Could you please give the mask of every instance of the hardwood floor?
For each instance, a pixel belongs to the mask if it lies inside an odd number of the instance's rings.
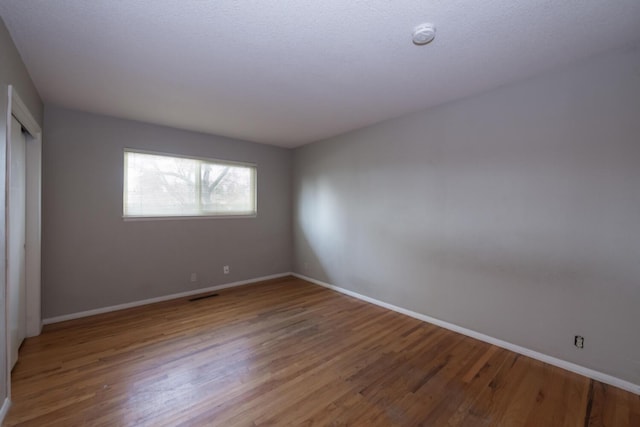
[[[221,291],[217,297],[191,302],[181,299],[47,326],[41,336],[27,339],[20,351],[20,359],[13,372],[13,404],[4,425],[65,426],[175,426],[336,425],[389,426],[640,426],[640,397],[520,355],[293,278],[287,278]]]

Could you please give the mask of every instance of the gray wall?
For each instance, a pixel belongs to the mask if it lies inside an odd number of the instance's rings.
[[[291,151],[274,147],[63,109],[47,105],[45,112],[43,158],[43,310],[45,318],[202,288],[210,286],[290,271],[292,254],[291,219]],[[123,186],[123,148],[129,148],[256,163],[258,167],[258,217],[239,219],[209,219],[126,221],[122,220]],[[189,282],[190,272],[197,272],[199,281],[195,284]],[[230,265],[230,275],[223,275],[223,265]]]
[[[21,98],[29,109],[31,113],[39,124],[42,125],[43,115],[43,103],[14,44],[1,16],[0,19],[0,81],[2,92],[3,101],[2,106],[4,112],[6,112],[6,107],[7,85],[14,85]],[[3,124],[6,122],[6,116],[1,118]]]
[[[550,74],[297,149],[294,156],[294,271],[347,289],[640,384],[640,149],[640,53],[637,46],[596,57]],[[572,346],[576,334],[585,336],[584,350]]]
[[[8,85],[13,85],[29,109],[31,113],[42,127],[42,121],[43,105],[18,52],[10,36],[4,23],[0,17],[0,194],[4,195],[6,190],[6,151],[7,143],[6,139],[7,125],[6,121],[7,115]],[[0,406],[7,396],[6,347],[5,326],[5,296],[6,292],[5,271],[5,263],[0,261]],[[0,209],[0,241],[4,242],[6,237],[5,228],[5,209]],[[4,243],[0,248],[0,259],[4,260],[6,255]]]

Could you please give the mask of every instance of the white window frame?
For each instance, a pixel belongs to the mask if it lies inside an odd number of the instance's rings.
[[[122,214],[123,221],[174,220],[199,219],[214,219],[257,218],[258,206],[257,200],[258,190],[257,178],[258,172],[258,167],[256,163],[233,161],[196,156],[192,156],[170,153],[127,148],[123,149],[123,180],[122,193],[123,197]],[[236,214],[230,214],[226,213],[218,214],[210,213],[194,215],[126,215],[124,211],[126,206],[128,169],[127,164],[127,153],[145,154],[175,158],[194,160],[198,160],[219,165],[238,166],[254,168],[253,181],[254,212],[245,214],[240,213]],[[200,174],[196,174],[196,179],[199,184],[200,178]],[[200,193],[198,191],[198,200],[200,204],[201,198]]]

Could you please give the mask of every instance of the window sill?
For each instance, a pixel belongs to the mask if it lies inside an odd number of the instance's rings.
[[[155,221],[178,220],[190,220],[197,219],[195,220],[218,219],[248,219],[257,218],[257,214],[250,214],[246,215],[209,215],[179,216],[122,216],[123,221],[127,222],[144,221]]]

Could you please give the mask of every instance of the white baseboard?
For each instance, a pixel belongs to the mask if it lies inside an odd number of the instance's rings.
[[[0,424],[2,424],[11,406],[11,402],[9,398],[5,398],[5,399],[0,410]]]
[[[301,279],[336,291],[344,294],[382,307],[453,331],[497,346],[532,358],[549,364],[584,376],[625,390],[636,394],[640,394],[640,385],[597,371],[551,356],[517,345],[444,321],[372,298],[337,286],[333,285],[296,273],[290,274]]]
[[[246,285],[262,281],[284,277],[293,275],[289,272],[277,274],[224,284],[177,293],[173,294],[121,304],[79,312],[43,319],[43,325],[51,324],[95,315],[155,303],[204,293],[219,290]]]

